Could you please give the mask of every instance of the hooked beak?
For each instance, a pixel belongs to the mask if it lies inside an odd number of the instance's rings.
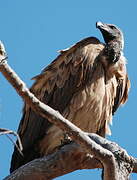
[[[103,23],[99,21],[97,22],[96,23],[96,28],[98,28],[104,25],[103,24]]]
[[[102,29],[108,31],[108,26],[105,24],[99,21],[97,22],[96,23],[96,28],[100,29],[101,30]]]

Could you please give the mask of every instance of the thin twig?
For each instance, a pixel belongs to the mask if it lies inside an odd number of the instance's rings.
[[[16,146],[21,155],[23,155],[22,151],[23,149],[22,144],[20,138],[16,132],[8,129],[2,128],[0,128],[0,135],[6,135],[6,136],[13,144],[14,145]],[[13,141],[13,139],[7,134],[11,134],[17,137],[18,143],[20,145],[16,145],[18,144]]]

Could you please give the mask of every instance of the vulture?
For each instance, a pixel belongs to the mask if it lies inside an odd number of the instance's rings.
[[[116,25],[97,22],[96,26],[100,31],[104,39],[104,43],[100,42],[97,38],[93,37],[85,38],[69,48],[60,51],[58,57],[41,72],[42,73],[33,78],[35,81],[30,90],[39,100],[58,111],[66,118],[84,131],[91,133],[95,133],[103,137],[107,134],[111,134],[109,126],[112,122],[112,117],[120,105],[125,103],[127,99],[130,86],[130,82],[128,78],[126,67],[126,59],[123,54],[124,42],[123,33]],[[24,164],[36,158],[39,158],[57,151],[65,139],[66,133],[64,132],[58,127],[42,117],[33,111],[29,104],[24,104],[23,115],[19,125],[18,131],[23,147],[23,154],[22,156],[16,147],[15,148],[12,156],[10,172],[12,172]]]

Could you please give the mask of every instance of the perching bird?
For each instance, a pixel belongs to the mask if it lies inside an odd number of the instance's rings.
[[[35,82],[31,88],[31,92],[33,92],[37,98],[54,109],[57,110],[66,118],[83,130],[92,133],[96,133],[104,137],[106,134],[110,134],[109,124],[112,122],[112,116],[120,105],[125,103],[128,97],[128,94],[130,83],[128,79],[126,68],[126,60],[123,54],[124,39],[121,30],[114,25],[97,22],[96,26],[101,32],[104,38],[105,44],[101,43],[96,37],[89,37],[84,39],[67,49],[60,51],[60,55],[49,65],[43,70],[41,74],[35,77]],[[12,157],[10,172],[13,171],[22,165],[32,160],[49,154],[57,150],[60,146],[65,136],[65,132],[36,113],[30,108],[29,104],[25,104],[23,112],[23,116],[19,125],[18,132],[22,142],[23,148],[23,157],[15,147]]]

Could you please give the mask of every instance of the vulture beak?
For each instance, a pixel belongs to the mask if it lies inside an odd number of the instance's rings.
[[[104,25],[103,24],[103,23],[99,21],[97,22],[96,23],[96,28],[98,28]]]
[[[107,24],[101,23],[103,22],[98,21],[97,23],[96,21],[96,28],[99,28],[97,29],[108,31],[108,28]]]

